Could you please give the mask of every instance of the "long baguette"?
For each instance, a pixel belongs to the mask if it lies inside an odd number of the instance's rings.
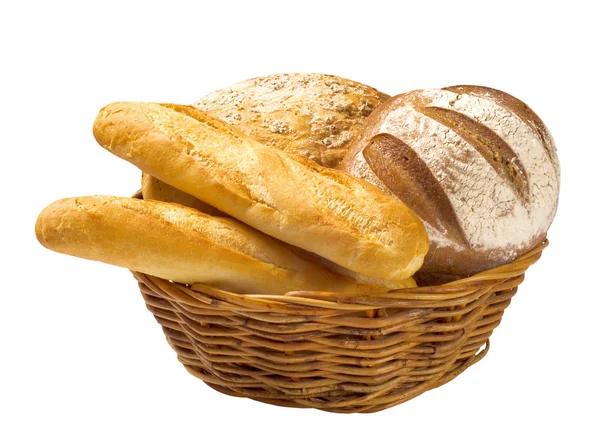
[[[370,281],[392,287],[400,284],[420,267],[428,247],[427,233],[419,218],[407,207],[394,197],[367,183],[340,171],[324,168],[300,156],[291,154],[263,145],[227,124],[190,106],[132,102],[119,102],[108,105],[101,110],[94,125],[94,134],[99,144],[116,155],[131,162],[146,172],[271,236],[314,253],[358,274],[362,281]]]
[[[267,75],[246,80],[213,92],[199,99],[192,105],[216,118],[223,120],[242,132],[265,144],[285,151],[298,153],[326,167],[337,168],[353,138],[359,134],[363,121],[375,108],[390,96],[364,84],[344,78],[321,73],[290,73]],[[209,211],[212,207],[150,175],[144,174],[142,189],[145,199],[154,199],[189,206],[213,215],[223,215]]]
[[[89,196],[63,199],[52,203],[41,212],[36,223],[36,234],[41,244],[51,250],[83,258],[104,262],[181,283],[199,283],[240,293],[279,294],[295,290],[353,291],[359,293],[377,292],[374,288],[359,284],[349,277],[334,273],[317,264],[298,256],[277,241],[233,219],[212,217],[192,209],[174,204],[108,196]]]
[[[174,203],[193,208],[201,212],[214,216],[227,216],[215,208],[184,192],[146,173],[142,173],[142,195],[145,200],[154,200],[164,202]]]

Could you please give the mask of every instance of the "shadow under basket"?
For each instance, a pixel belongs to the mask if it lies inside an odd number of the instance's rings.
[[[444,285],[400,290],[383,294],[364,296],[330,292],[293,292],[282,296],[264,295],[243,295],[219,290],[199,284],[184,285],[139,273],[134,273],[148,308],[162,327],[168,341],[187,371],[220,392],[282,406],[313,408],[340,413],[375,412],[397,405],[448,382],[484,357],[489,349],[489,338],[524,278],[525,270],[538,260],[548,243],[545,239],[540,245],[514,262]]]

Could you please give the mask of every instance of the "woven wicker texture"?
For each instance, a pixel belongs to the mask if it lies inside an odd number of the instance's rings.
[[[235,294],[199,284],[184,285],[134,272],[148,308],[162,327],[168,341],[187,370],[213,388],[224,393],[282,406],[307,407],[336,412],[376,412],[404,402],[447,382],[484,357],[489,348],[489,338],[524,278],[525,270],[538,260],[547,244],[546,240],[538,247],[512,263],[445,285],[401,290],[378,295],[360,296],[328,292],[291,292],[284,296]]]

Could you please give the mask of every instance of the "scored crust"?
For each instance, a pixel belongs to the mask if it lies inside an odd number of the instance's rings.
[[[478,86],[457,86],[440,89],[417,90],[394,97],[378,107],[364,123],[364,131],[356,140],[341,166],[343,170],[366,180],[401,199],[419,215],[427,228],[431,246],[420,272],[456,275],[469,275],[513,260],[528,251],[543,239],[556,213],[559,189],[560,170],[554,142],[545,125],[529,107],[517,99],[500,91]],[[444,200],[440,202],[440,187]],[[437,182],[431,183],[431,174]]]

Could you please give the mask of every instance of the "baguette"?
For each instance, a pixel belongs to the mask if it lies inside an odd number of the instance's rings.
[[[142,173],[142,195],[145,200],[154,200],[164,202],[174,203],[192,208],[212,216],[227,216],[215,208],[201,201],[193,196],[181,191],[170,185],[153,177],[146,173]]]
[[[352,139],[359,134],[363,121],[375,108],[390,96],[362,83],[331,75],[316,73],[291,73],[270,75],[253,78],[213,92],[203,97],[192,105],[216,118],[221,119],[264,144],[286,151],[300,154],[326,167],[337,168],[347,151]],[[215,209],[193,197],[149,175],[144,174],[142,189],[145,198],[168,202],[176,202],[213,215],[223,215]]]
[[[146,173],[142,173],[142,194],[144,199],[149,200],[154,200],[173,203],[192,208],[212,216],[229,217],[224,213],[192,196],[187,194],[164,182]],[[280,242],[281,244],[286,245],[292,253],[321,265],[330,270],[345,276],[349,276],[353,278],[357,278],[356,273],[343,268],[321,257],[297,247]],[[396,282],[393,287],[397,289],[416,287],[417,283],[411,276],[401,282]]]
[[[52,203],[41,212],[36,223],[36,235],[42,245],[54,251],[123,267],[135,271],[186,284],[199,283],[239,293],[268,294],[280,294],[295,290],[320,290],[365,293],[381,291],[358,283],[349,277],[334,273],[319,265],[296,255],[277,241],[233,219],[212,217],[192,209],[174,204],[108,196],[90,196],[64,199]]]
[[[133,163],[143,171],[195,197],[269,235],[323,257],[355,273],[361,281],[395,288],[420,267],[428,247],[427,233],[419,218],[398,199],[363,181],[344,172],[322,167],[303,157],[263,145],[227,124],[189,106],[169,104],[119,102],[108,105],[101,110],[94,125],[94,135],[98,143],[114,154]]]

